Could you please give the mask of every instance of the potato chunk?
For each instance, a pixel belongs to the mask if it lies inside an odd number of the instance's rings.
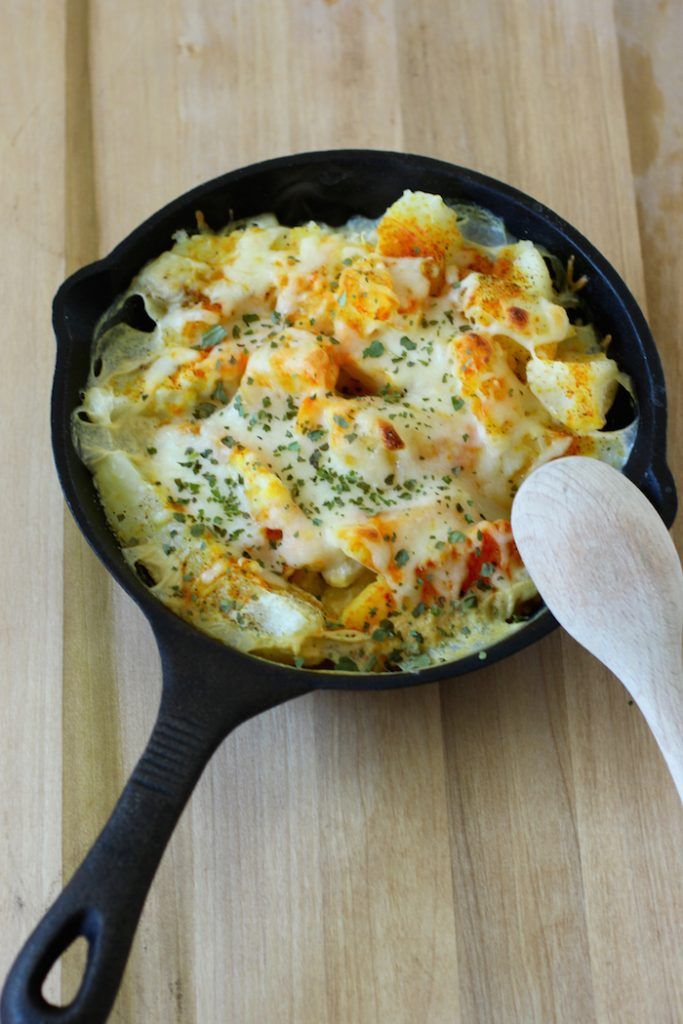
[[[581,435],[604,427],[607,414],[615,397],[619,372],[615,362],[604,355],[581,361],[570,361],[534,359],[527,365],[527,378],[530,389],[553,417],[574,432]]]
[[[378,248],[383,255],[394,257],[421,257],[432,262],[432,280],[430,290],[432,295],[438,294],[443,287],[445,267],[462,241],[455,212],[447,206],[441,197],[421,192],[406,191],[385,213],[378,226]]]

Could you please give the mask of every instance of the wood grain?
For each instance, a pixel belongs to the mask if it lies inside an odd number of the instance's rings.
[[[683,323],[672,250],[682,217],[674,207],[678,61],[670,42],[678,6],[617,0],[619,36],[608,0],[484,0],[474,8],[462,0],[260,0],[15,2],[5,5],[0,45],[2,148],[7,177],[2,200],[4,272],[0,277],[12,387],[3,394],[3,550],[0,853],[0,971],[95,836],[145,741],[159,693],[159,663],[151,633],[137,609],[113,586],[62,510],[50,456],[47,419],[51,365],[49,300],[64,271],[104,253],[157,206],[200,181],[255,159],[310,148],[374,146],[435,154],[506,179],[556,208],[602,248],[649,310],[664,353],[670,396],[681,390],[677,338]],[[673,787],[644,723],[611,676],[567,639],[555,634],[525,653],[454,684],[384,695],[315,694],[247,723],[220,749],[193,798],[161,866],[112,1018],[120,1023],[275,1024],[548,1024],[674,1024],[683,1017],[683,820]],[[673,465],[681,466],[681,415],[673,401]],[[644,91],[648,45],[658,60]],[[65,962],[63,983],[73,985],[76,965]]]
[[[683,291],[679,286],[683,269],[683,252],[679,243],[683,226],[683,125],[679,114],[683,97],[683,69],[678,42],[683,34],[683,4],[672,0],[658,3],[651,13],[645,14],[640,0],[619,0],[616,8],[621,67],[640,230],[644,257],[645,280],[650,322],[664,365],[667,377],[679,391],[682,372],[680,335],[683,322]],[[672,465],[680,467],[683,456],[683,409],[680,402],[672,402],[669,408],[668,440]],[[673,529],[675,539],[683,539],[683,520],[680,515]]]
[[[0,31],[0,118],[3,128],[0,138],[3,185],[0,200],[2,263],[0,303],[3,313],[3,374],[6,382],[0,390],[0,422],[2,426],[2,482],[0,488],[0,676],[3,685],[0,706],[0,872],[0,966],[7,969],[21,941],[61,888],[61,823],[62,527],[62,504],[58,483],[50,465],[49,398],[53,359],[50,313],[51,297],[64,274],[64,18],[58,4],[46,9],[40,2],[10,4],[11,30]],[[48,992],[58,994],[59,974],[54,975]]]

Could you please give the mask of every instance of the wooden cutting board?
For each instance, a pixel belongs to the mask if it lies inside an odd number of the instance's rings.
[[[159,662],[147,622],[107,577],[64,511],[49,451],[48,409],[53,357],[49,302],[64,274],[107,251],[151,211],[194,184],[255,159],[304,149],[368,146],[428,153],[493,174],[529,192],[575,223],[614,263],[650,314],[665,360],[672,413],[671,462],[681,465],[680,361],[675,347],[683,324],[681,237],[681,3],[595,0],[291,0],[90,0],[7,0],[0,15],[1,218],[3,342],[0,619],[0,974],[98,832],[151,727],[159,691]],[[314,694],[247,723],[224,744],[203,779],[160,868],[112,1019],[123,1024],[675,1024],[683,1019],[683,815],[652,738],[615,679],[558,632],[501,665],[449,684],[383,695]],[[52,997],[74,988],[74,960],[51,980]]]

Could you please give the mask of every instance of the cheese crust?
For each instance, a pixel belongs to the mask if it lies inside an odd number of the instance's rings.
[[[614,432],[603,429],[618,386],[631,387],[593,328],[569,319],[577,288],[570,279],[552,281],[543,252],[530,241],[513,241],[493,215],[424,193],[406,191],[377,222],[356,218],[338,229],[314,222],[291,228],[267,214],[213,232],[202,220],[196,234],[178,233],[171,248],[145,266],[101,321],[94,337],[89,379],[73,421],[74,438],[126,558],[160,600],[197,628],[242,651],[298,666],[366,671],[413,670],[481,651],[514,630],[531,610],[537,594],[516,550],[509,521],[512,498],[525,477],[546,460],[580,452],[623,466],[633,441],[635,425]],[[127,324],[132,304],[143,302],[150,330]]]

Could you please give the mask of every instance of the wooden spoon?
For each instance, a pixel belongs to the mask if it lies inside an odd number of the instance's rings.
[[[521,555],[536,586],[555,618],[575,639],[600,660],[622,681],[648,722],[683,800],[683,665],[681,647],[683,632],[683,573],[675,547],[660,517],[645,496],[622,474],[600,461],[584,457],[569,457],[543,465],[524,482],[514,500],[512,512],[513,533]]]

